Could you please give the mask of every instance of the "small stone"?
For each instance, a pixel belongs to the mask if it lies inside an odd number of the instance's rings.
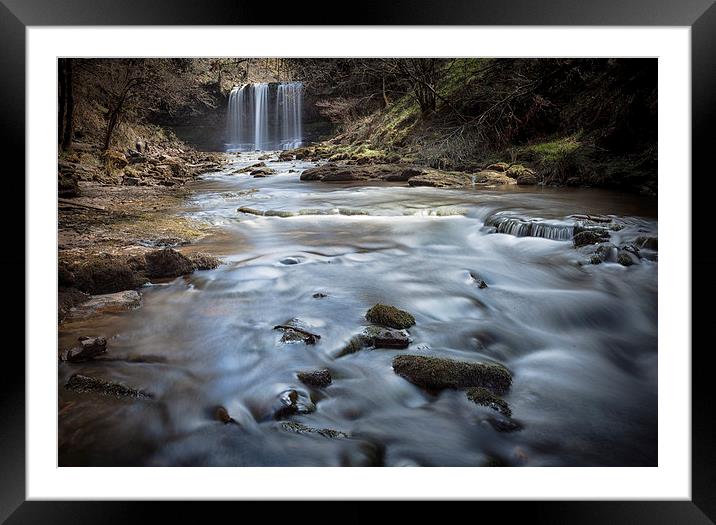
[[[308,396],[304,393],[300,393],[296,390],[293,389],[282,392],[279,397],[279,406],[274,412],[274,419],[281,419],[287,416],[298,414],[306,414],[314,412],[316,408]]]
[[[376,304],[367,311],[366,317],[370,322],[391,328],[400,329],[406,329],[415,324],[415,318],[409,313],[399,309],[394,306],[381,304]]]

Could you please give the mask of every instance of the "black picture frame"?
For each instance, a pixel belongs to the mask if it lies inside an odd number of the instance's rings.
[[[24,173],[25,121],[25,31],[28,26],[57,25],[316,25],[470,25],[687,26],[691,28],[692,90],[692,169],[691,186],[698,180],[698,192],[692,191],[692,217],[684,217],[685,235],[692,221],[692,278],[701,276],[692,297],[692,327],[703,333],[712,316],[707,299],[711,297],[714,286],[711,276],[716,260],[709,249],[707,205],[697,206],[698,199],[709,199],[715,176],[708,156],[716,143],[713,95],[716,91],[716,7],[713,0],[541,0],[455,0],[441,3],[430,0],[363,1],[353,9],[343,9],[335,2],[316,1],[302,6],[278,6],[275,2],[251,3],[240,0],[216,0],[204,3],[192,0],[0,0],[0,69],[2,76],[0,103],[3,157],[17,160],[16,174]],[[692,369],[692,499],[688,501],[488,502],[463,503],[450,512],[456,518],[461,511],[480,519],[522,516],[532,523],[716,523],[716,427],[713,408],[716,404],[709,361],[711,345],[698,345],[693,338]],[[188,516],[188,505],[200,512],[204,523],[227,511],[229,503],[49,502],[25,501],[25,355],[7,347],[3,358],[5,373],[0,385],[0,520],[9,523],[124,523],[151,518],[150,511],[161,512],[163,521]],[[16,200],[25,195],[25,178],[18,175],[4,178],[6,190]],[[349,514],[351,521],[376,514],[370,505],[353,511],[336,511],[338,516]],[[13,250],[24,255],[25,227],[13,229]],[[244,503],[246,512],[271,513],[271,503]],[[23,271],[24,279],[32,279],[15,260],[2,263],[5,273]],[[689,176],[688,159],[684,159],[683,173],[673,174],[676,185]],[[309,519],[311,515],[302,514],[303,503],[292,503],[292,512]],[[14,303],[15,315],[24,317],[25,310]],[[413,509],[422,512],[422,503],[411,503]]]

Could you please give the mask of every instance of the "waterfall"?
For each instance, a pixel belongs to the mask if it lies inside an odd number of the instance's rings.
[[[513,235],[519,237],[539,237],[554,240],[571,240],[574,232],[574,224],[561,221],[550,221],[538,219],[526,219],[515,217],[495,215],[489,218],[485,222],[486,226],[491,226],[495,228],[497,233],[503,233]]]
[[[234,87],[229,96],[227,118],[228,151],[241,151],[291,149],[299,146],[303,143],[302,111],[303,84],[299,82],[283,82],[279,83],[257,83]]]

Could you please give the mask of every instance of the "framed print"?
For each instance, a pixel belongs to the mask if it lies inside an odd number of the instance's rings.
[[[5,2],[0,8],[7,159],[19,165],[6,180],[12,196],[25,194],[25,359],[8,350],[8,381],[4,383],[1,517],[11,523],[140,519],[149,501],[357,500],[466,501],[496,515],[516,511],[540,522],[711,523],[716,515],[712,403],[706,345],[693,343],[692,327],[704,326],[710,308],[692,303],[692,282],[713,263],[706,251],[708,218],[691,196],[708,196],[707,156],[713,142],[714,32],[716,9],[709,0],[679,5],[637,1],[600,4],[456,2],[448,8],[428,1],[365,6],[340,21],[329,6],[285,9],[232,2],[73,2]],[[185,512],[186,506],[163,503],[162,513]],[[701,278],[695,294],[710,292],[710,278]],[[220,508],[201,503],[200,513],[213,513]]]

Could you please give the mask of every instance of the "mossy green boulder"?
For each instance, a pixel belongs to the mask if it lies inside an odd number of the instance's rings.
[[[415,324],[415,319],[411,314],[394,306],[381,304],[379,303],[370,308],[366,314],[366,319],[372,323],[395,329],[407,329]]]
[[[474,387],[466,390],[466,395],[468,399],[476,404],[490,408],[499,412],[507,417],[511,417],[511,410],[506,401],[495,395],[487,389],[482,387]]]
[[[496,394],[501,395],[508,391],[512,382],[512,376],[506,368],[498,364],[476,363],[457,361],[451,359],[414,355],[397,355],[392,362],[394,372],[417,386],[430,390],[456,389],[472,387],[482,387]]]

